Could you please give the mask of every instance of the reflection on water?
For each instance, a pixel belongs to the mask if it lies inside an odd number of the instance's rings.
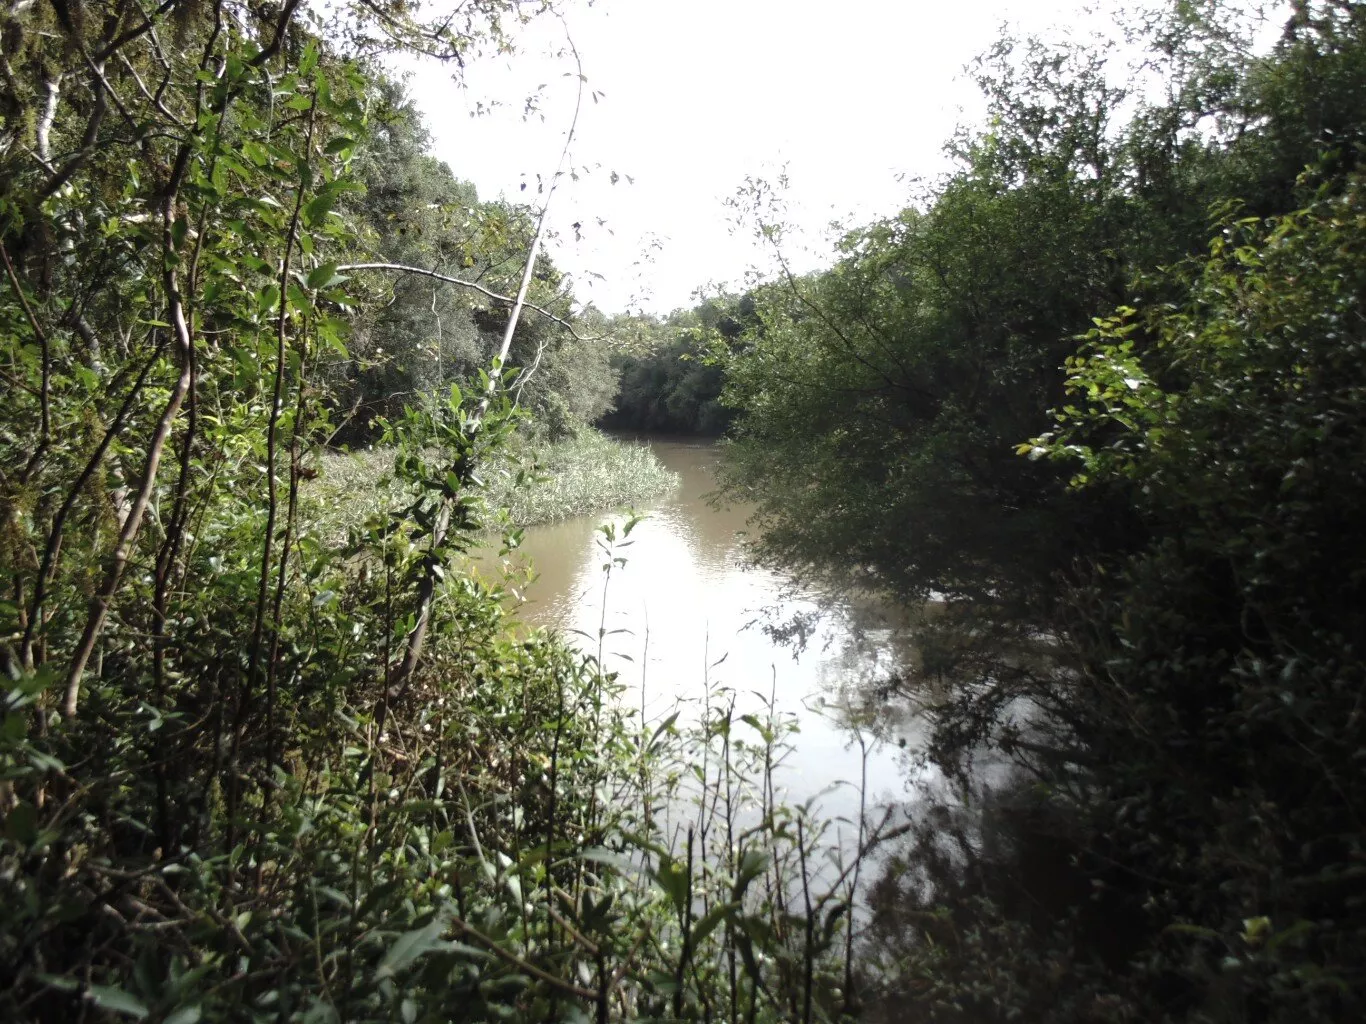
[[[561,629],[583,650],[596,654],[600,625],[605,627],[604,660],[633,689],[629,699],[644,702],[650,719],[671,712],[679,701],[700,705],[707,684],[732,688],[737,696],[737,714],[759,711],[761,699],[774,695],[779,712],[796,714],[800,731],[779,783],[785,784],[789,800],[799,802],[829,790],[819,803],[829,815],[856,813],[858,795],[853,786],[864,771],[859,745],[841,721],[852,702],[843,699],[898,667],[887,629],[853,630],[848,609],[825,617],[800,657],[773,642],[758,624],[766,610],[784,615],[816,609],[812,598],[784,596],[783,580],[772,573],[743,567],[740,537],[749,511],[743,508],[715,509],[703,497],[714,488],[715,446],[701,442],[650,441],[659,459],[680,476],[680,486],[643,512],[647,517],[617,549],[626,566],[613,568],[604,599],[604,556],[597,527],[612,516],[593,516],[527,529],[522,550],[539,572],[520,615],[531,623]],[[912,718],[879,729],[891,741],[871,743],[867,770],[869,804],[891,798],[904,791],[900,741],[917,748],[918,723]]]

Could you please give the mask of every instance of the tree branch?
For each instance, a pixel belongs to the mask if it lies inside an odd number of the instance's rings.
[[[465,935],[473,939],[490,952],[514,967],[528,973],[563,993],[585,1000],[596,1000],[598,996],[597,992],[583,988],[556,976],[524,960],[458,917],[454,917],[451,922]]]
[[[249,66],[259,67],[271,59],[280,48],[290,21],[303,0],[288,0],[281,12],[277,21],[272,41],[254,58],[248,61]]]
[[[32,667],[32,646],[38,626],[47,586],[62,538],[66,520],[86,486],[95,473],[110,445],[122,430],[150,372],[161,356],[161,345],[157,344],[141,370],[111,423],[54,517],[35,583],[35,590],[22,643],[27,667]]]
[[[338,265],[336,269],[340,272],[374,270],[404,273],[421,276],[475,291],[497,302],[510,306],[516,306],[518,299],[503,295],[476,282],[405,264],[376,262]],[[525,301],[523,292],[522,306],[565,328],[576,340],[587,342],[601,340],[601,338],[586,338],[579,335],[571,323],[542,307]]]
[[[38,121],[35,133],[37,152],[40,159],[46,166],[50,160],[50,133],[56,114],[60,96],[61,81],[63,76],[59,73],[55,73],[44,81],[46,96],[43,111]]]
[[[131,556],[154,486],[166,442],[191,383],[193,342],[187,320],[175,265],[167,258],[162,275],[167,296],[169,318],[180,355],[181,372],[158,422],[149,445],[138,493],[123,526],[103,583],[93,598],[83,634],[68,670],[62,714],[69,718],[76,714],[82,675],[100,634],[123,571]],[[162,250],[167,257],[175,251],[172,229],[175,219],[175,202],[190,159],[190,145],[181,148],[163,199],[162,214],[163,225]]]
[[[80,146],[60,169],[51,174],[46,182],[37,191],[34,204],[40,204],[59,189],[87,162],[94,152],[98,130],[108,108],[107,95],[102,76],[96,75],[93,80],[94,105],[84,131]]]
[[[166,0],[149,16],[144,13],[144,19],[141,25],[126,31],[112,40],[92,57],[98,63],[104,61],[123,46],[153,29],[154,25],[153,19],[165,14],[184,0]]]
[[[578,53],[570,39],[569,44],[579,70],[576,106],[555,173],[552,177],[527,256],[518,293],[514,301],[499,351],[489,376],[488,388],[468,426],[471,431],[475,431],[502,382],[503,371],[522,310],[528,305],[526,298],[545,231],[549,208],[569,155],[582,105],[584,78]],[[432,535],[432,554],[418,589],[418,611],[416,623],[409,635],[403,660],[386,681],[381,719],[391,700],[398,700],[406,690],[422,654],[438,581],[443,575],[444,565],[440,553],[450,523],[451,500],[442,504]]]

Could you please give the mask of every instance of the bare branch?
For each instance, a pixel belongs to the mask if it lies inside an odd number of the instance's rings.
[[[373,270],[412,274],[425,277],[475,291],[497,302],[510,306],[516,305],[517,299],[496,292],[476,282],[409,265],[389,263],[361,263],[340,265],[336,269],[340,272]],[[577,340],[586,342],[600,340],[600,338],[586,338],[578,334],[571,322],[538,305],[523,301],[522,306],[565,328]]]

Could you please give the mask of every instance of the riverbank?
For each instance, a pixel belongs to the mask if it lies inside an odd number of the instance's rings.
[[[524,442],[516,455],[522,465],[537,472],[519,488],[516,483],[516,469],[511,459],[489,472],[486,496],[490,508],[507,508],[511,522],[521,528],[609,510],[643,504],[675,488],[679,476],[664,466],[647,445],[617,440],[586,427],[573,436],[554,442]],[[324,457],[318,467],[318,477],[309,484],[306,500],[323,532],[340,536],[372,514],[394,508],[407,499],[391,479],[395,449],[376,447],[356,452],[335,452]]]

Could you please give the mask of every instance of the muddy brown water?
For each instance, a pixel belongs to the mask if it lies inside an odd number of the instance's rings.
[[[676,489],[637,511],[646,516],[613,554],[626,560],[612,569],[605,592],[601,524],[624,519],[621,512],[582,517],[527,529],[519,557],[529,560],[539,575],[526,589],[520,616],[531,624],[559,630],[586,653],[597,654],[600,627],[604,662],[627,685],[622,697],[654,720],[680,709],[687,717],[699,714],[707,687],[733,689],[739,714],[763,712],[763,698],[771,698],[780,712],[794,716],[799,730],[777,780],[790,803],[816,798],[825,815],[849,817],[858,812],[858,781],[866,776],[868,804],[898,802],[907,789],[906,751],[915,748],[923,730],[912,714],[890,722],[884,709],[876,729],[863,729],[867,753],[850,724],[862,694],[899,663],[894,633],[861,608],[837,607],[827,613],[801,653],[775,642],[762,627],[763,620],[816,610],[818,594],[792,589],[782,575],[746,566],[741,542],[750,510],[743,507],[715,508],[708,500],[720,451],[712,444],[686,440],[648,440],[658,458],[680,477]]]

